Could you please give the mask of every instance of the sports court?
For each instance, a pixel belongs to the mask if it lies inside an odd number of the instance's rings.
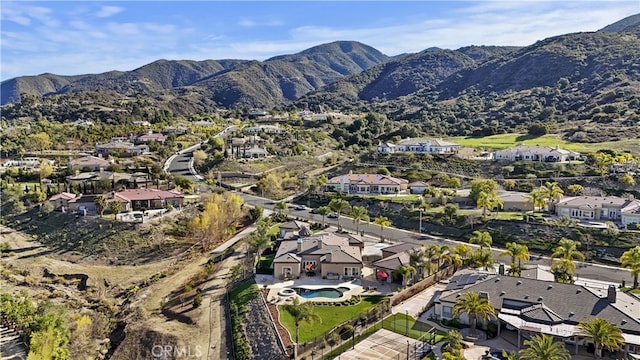
[[[422,342],[416,340],[384,329],[381,329],[356,345],[355,349],[347,351],[340,355],[339,360],[380,360],[393,359],[397,360],[408,359],[421,359],[422,347]],[[409,354],[406,353],[409,348]]]

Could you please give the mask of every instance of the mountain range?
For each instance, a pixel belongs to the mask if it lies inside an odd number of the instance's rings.
[[[473,111],[487,123],[534,94],[544,94],[543,109],[553,105],[552,113],[556,115],[576,111],[579,119],[595,109],[602,112],[607,105],[616,105],[615,112],[635,120],[640,112],[640,13],[614,23],[596,32],[567,34],[544,39],[525,47],[483,46],[469,46],[454,50],[430,48],[418,53],[388,56],[369,46],[355,41],[338,41],[313,47],[295,54],[277,56],[264,61],[234,59],[197,61],[181,60],[159,60],[131,71],[113,71],[100,74],[65,76],[47,74],[14,78],[1,82],[1,103],[18,102],[22,93],[44,96],[93,92],[111,93],[115,98],[146,96],[158,106],[176,112],[209,111],[218,108],[284,108],[291,107],[315,109],[319,106],[339,110],[373,109],[382,111],[395,118],[429,117],[460,97],[481,96],[485,105]],[[546,120],[530,111],[526,117],[530,120]],[[460,118],[457,102],[454,116]],[[550,89],[561,94],[554,97]],[[485,104],[491,97],[492,107]]]

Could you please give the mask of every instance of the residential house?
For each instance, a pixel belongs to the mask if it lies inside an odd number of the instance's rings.
[[[69,202],[73,200],[77,197],[77,195],[73,193],[63,192],[58,194],[51,196],[48,201],[52,204],[55,210],[59,210],[68,209],[69,207]]]
[[[578,339],[579,330],[579,322],[596,317],[602,318],[620,327],[625,342],[621,351],[626,354],[640,354],[640,307],[637,299],[619,291],[611,284],[607,290],[589,288],[582,285],[559,283],[534,279],[493,274],[486,274],[464,270],[456,274],[435,301],[434,316],[439,319],[453,319],[453,307],[462,294],[469,292],[475,292],[488,301],[495,310],[497,318],[489,321],[497,325],[498,336],[504,331],[514,331],[517,336],[517,347],[521,347],[525,339],[537,334],[547,334],[566,342],[569,350],[575,354],[580,346],[589,346],[589,339]],[[462,314],[457,319],[468,325],[469,321],[467,314]]]
[[[251,148],[244,150],[243,155],[244,158],[255,159],[261,158],[265,158],[269,155],[268,151],[264,148],[256,144],[251,147]]]
[[[96,156],[90,155],[70,160],[67,166],[71,169],[78,170],[87,169],[96,170],[105,169],[111,165],[111,162],[105,159],[101,156],[96,157]]]
[[[391,154],[396,153],[429,153],[444,154],[456,152],[460,147],[461,145],[439,139],[413,138],[408,138],[398,142],[397,144],[389,143],[380,143],[377,148],[378,153],[387,153]]]
[[[259,133],[272,134],[280,134],[285,132],[285,130],[275,125],[258,125],[260,126],[248,127],[244,128],[243,131],[244,133],[255,134]]]
[[[510,211],[525,212],[534,210],[534,204],[529,198],[527,193],[508,191],[502,191],[498,193],[499,198],[503,201],[503,211]]]
[[[352,194],[396,194],[407,191],[408,181],[404,179],[378,174],[350,174],[330,178],[325,185],[326,190],[331,191],[340,191]]]
[[[129,210],[154,209],[162,208],[168,205],[175,207],[181,207],[183,204],[184,196],[181,192],[173,190],[169,191],[153,189],[139,188],[141,189],[127,189],[120,191],[113,191],[106,194],[107,201],[119,201],[123,205],[122,210],[125,211]]]
[[[279,231],[278,238],[287,240],[292,239],[296,239],[301,236],[300,232],[302,232],[302,236],[310,236],[307,235],[309,228],[309,223],[297,220],[293,220],[281,225]]]
[[[323,233],[310,236],[306,236],[293,240],[285,240],[281,242],[273,261],[274,276],[281,279],[290,279],[302,276],[313,276],[318,275],[328,279],[353,279],[361,277],[363,264],[360,247],[351,245],[349,239],[330,233]]]
[[[640,208],[640,201],[635,199],[631,196],[626,198],[611,196],[600,197],[598,196],[580,196],[576,197],[564,197],[555,204],[556,214],[559,216],[566,216],[577,219],[594,220],[621,221],[623,214],[628,214],[625,218],[626,221],[630,221],[629,219],[634,217],[633,212]]]
[[[155,133],[151,131],[148,132],[140,135],[134,138],[134,143],[137,144],[147,144],[153,142],[157,142],[162,144],[166,141],[167,137],[167,136],[161,133]]]
[[[372,265],[375,270],[374,274],[378,275],[381,271],[385,273],[384,278],[377,277],[381,280],[392,281],[393,277],[394,271],[401,267],[410,265],[410,252],[423,247],[419,244],[399,242],[399,243],[386,247],[382,248],[382,259],[375,261]],[[421,273],[421,269],[417,269]]]
[[[428,183],[421,181],[417,181],[408,184],[408,187],[411,194],[423,194],[429,185]]]
[[[170,134],[181,135],[188,133],[189,130],[184,126],[166,126],[163,130],[162,132],[166,134]]]
[[[96,144],[95,149],[97,154],[106,155],[114,154],[117,156],[134,156],[143,154],[149,152],[149,147],[146,145],[135,145],[129,141],[121,140],[116,140],[103,144]]]
[[[621,223],[624,225],[640,225],[640,208],[635,208],[635,209],[622,212],[621,219]]]
[[[25,169],[30,168],[38,168],[42,164],[48,164],[53,166],[55,163],[55,161],[47,159],[36,157],[26,157],[19,159],[13,159],[3,162],[2,165],[4,167],[21,167]]]
[[[562,149],[558,146],[554,147],[535,145],[535,146],[519,144],[518,146],[496,151],[495,156],[495,160],[520,161],[556,162],[563,162],[581,159],[581,154],[580,153]]]

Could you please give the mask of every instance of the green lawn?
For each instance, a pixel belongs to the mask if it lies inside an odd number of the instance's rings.
[[[484,137],[454,137],[446,140],[459,144],[464,147],[473,147],[497,149],[504,149],[515,145],[521,143],[528,145],[555,146],[557,145],[564,149],[585,153],[594,152],[600,149],[614,149],[617,151],[623,151],[627,150],[637,154],[640,148],[640,139],[627,139],[613,142],[591,143],[579,143],[569,142],[562,139],[557,135],[550,134],[538,137],[535,137],[524,134],[500,134]]]
[[[401,313],[397,313],[387,318],[383,321],[383,328],[387,330],[392,331],[399,334],[406,335],[414,339],[420,339],[428,331],[433,328],[429,325],[418,321],[412,317]],[[436,332],[436,338],[434,343],[441,341],[443,337],[443,332]]]
[[[254,282],[248,282],[237,287],[230,291],[229,296],[230,302],[240,307],[248,303],[258,295],[258,285]]]
[[[275,254],[270,254],[272,255],[261,256],[258,263],[257,268],[260,269],[270,269],[270,267],[275,257]]]
[[[313,340],[317,337],[321,336],[338,325],[356,317],[360,314],[365,312],[385,299],[385,297],[377,296],[362,297],[362,302],[355,305],[345,306],[330,306],[314,305],[312,310],[323,320],[320,322],[316,321],[308,323],[302,322],[299,329],[299,342],[304,343]],[[288,330],[295,340],[295,325],[292,316],[285,310],[283,306],[278,306],[280,314],[280,321]]]

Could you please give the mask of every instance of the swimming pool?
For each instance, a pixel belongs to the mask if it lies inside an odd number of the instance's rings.
[[[335,298],[341,298],[346,291],[351,290],[346,287],[339,287],[337,288],[324,288],[318,289],[296,288],[293,289],[302,297],[308,299],[316,298],[320,297],[337,299]]]

